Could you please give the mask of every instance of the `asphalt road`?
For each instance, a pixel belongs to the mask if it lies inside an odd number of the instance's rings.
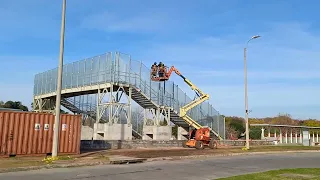
[[[190,179],[204,180],[243,174],[283,168],[308,168],[315,167],[320,168],[320,153],[283,153],[281,154],[255,155],[220,157],[205,158],[201,159],[170,161],[162,161],[148,162],[139,164],[119,165],[107,165],[87,167],[52,169],[21,172],[4,173],[0,175],[0,180],[89,180],[140,180],[144,179],[149,180],[162,180],[167,179],[174,180],[181,179],[186,180]]]

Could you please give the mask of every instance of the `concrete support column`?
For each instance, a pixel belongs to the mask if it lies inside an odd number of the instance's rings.
[[[269,126],[268,131],[268,138],[272,137],[271,136],[271,130]]]
[[[265,129],[263,127],[261,130],[261,139],[264,139],[264,133]]]
[[[316,134],[317,133],[317,142],[319,142],[319,136],[318,135],[319,135],[317,130]]]
[[[98,123],[94,123],[93,130],[93,140],[97,140],[98,138]]]
[[[103,140],[128,140],[126,141],[132,140],[132,126],[128,126],[128,124],[119,124],[113,123],[115,124],[110,125],[106,123],[97,125],[104,128],[99,128],[97,129],[101,129],[100,132],[103,129],[104,135]]]
[[[302,139],[303,137],[302,133],[302,129],[300,129],[300,142],[298,143],[302,143]]]
[[[287,145],[288,141],[288,133],[286,129],[285,134],[285,142]]]
[[[275,129],[275,131],[274,136],[276,140],[277,138],[277,129]]]
[[[308,139],[311,139],[311,135],[309,130]]]
[[[145,140],[171,140],[172,128],[171,126],[144,126],[143,129],[143,135],[142,139]]]
[[[156,113],[156,126],[159,126],[160,124],[160,108],[157,108]]]
[[[280,128],[280,133],[279,136],[281,145],[283,141],[282,137],[283,139],[282,134],[282,130]]]
[[[290,135],[290,142],[292,145],[293,141],[293,135],[292,130],[291,128]]]
[[[295,143],[298,143],[298,133],[296,129],[295,132]]]
[[[170,113],[170,109],[167,110],[168,115],[167,120],[167,125],[170,126],[170,117],[171,119]]]
[[[313,131],[313,140],[311,141],[315,142],[315,135]]]

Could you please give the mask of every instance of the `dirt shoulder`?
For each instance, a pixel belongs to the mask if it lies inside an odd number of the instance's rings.
[[[91,156],[86,157],[66,156],[61,156],[56,160],[52,160],[51,157],[45,158],[47,157],[23,157],[5,158],[1,158],[0,161],[0,173],[18,171],[32,170],[41,169],[58,168],[73,167],[88,166],[95,165],[108,164],[109,162],[109,157],[103,155],[98,153],[96,153]]]
[[[219,155],[237,153],[241,153],[264,152],[270,152],[293,151],[308,151],[320,150],[320,146],[318,147],[293,146],[257,146],[255,147],[251,147],[250,150],[244,150],[240,147],[221,147],[217,149],[211,149],[207,148],[202,150],[199,150],[191,148],[173,148],[151,149],[137,149],[131,150],[133,149],[110,150],[100,152],[104,155],[108,156],[117,155],[133,157],[138,158],[147,158],[170,157],[192,156],[207,155]]]

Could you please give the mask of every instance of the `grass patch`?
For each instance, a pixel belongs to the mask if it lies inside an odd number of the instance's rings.
[[[298,145],[294,146],[286,145],[279,145],[275,146],[257,146],[249,147],[251,148],[247,151],[255,152],[259,152],[259,151],[263,152],[274,151],[285,151],[302,150],[320,150],[320,146],[302,146]]]
[[[21,167],[38,166],[45,165],[45,163],[41,161],[43,159],[39,158],[20,158],[14,157],[16,158],[1,158],[0,161],[0,169],[5,168],[12,168]]]
[[[59,155],[58,160],[74,160],[75,158],[71,156],[60,156]]]
[[[20,157],[4,158],[0,158],[0,169],[19,168],[24,167],[37,166],[41,166],[53,163],[53,161],[59,161],[66,162],[74,160],[76,158],[69,156],[59,156],[58,158],[54,159],[53,159],[50,157],[48,157],[44,158],[40,156],[38,157]]]
[[[298,168],[296,169],[285,169],[275,170],[259,173],[236,176],[225,178],[221,178],[218,180],[272,180],[320,180],[320,168]]]

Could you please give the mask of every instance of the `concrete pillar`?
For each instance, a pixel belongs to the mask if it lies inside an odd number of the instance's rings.
[[[292,145],[293,141],[293,137],[292,130],[291,128],[290,135],[290,142]]]
[[[317,130],[316,134],[317,133],[317,142],[319,142],[319,136],[318,135],[319,135]]]
[[[295,131],[295,142],[297,145],[298,141],[298,133],[296,129]]]
[[[93,132],[93,140],[97,140],[98,138],[98,133],[97,135],[98,131],[98,123],[94,123]]]
[[[315,142],[315,135],[313,130],[313,142]]]
[[[271,131],[270,133],[271,130],[269,126],[268,131],[268,138],[272,137],[271,136]]]
[[[261,130],[261,139],[264,139],[264,133],[265,129],[263,127]]]
[[[300,129],[300,142],[298,142],[302,144],[302,140],[303,136],[302,133],[302,129]]]
[[[172,134],[172,127],[170,126],[144,126],[143,129],[143,135],[142,139],[145,140],[171,140]]]
[[[103,125],[104,127],[103,132],[104,130],[104,140],[132,140],[132,126],[129,124],[113,124],[111,125],[107,123],[103,123],[105,124],[100,124],[100,126]]]
[[[310,141],[311,137],[310,131],[309,130],[308,138]]]
[[[278,129],[275,129],[275,131],[274,136],[277,141],[277,134],[276,130]]]
[[[157,108],[156,111],[156,124],[157,126],[160,125],[160,108]]]
[[[280,133],[279,136],[281,145],[283,141],[282,140],[283,136],[282,138],[282,130],[280,128]]]
[[[287,145],[288,141],[288,133],[286,129],[285,134],[285,142]]]

